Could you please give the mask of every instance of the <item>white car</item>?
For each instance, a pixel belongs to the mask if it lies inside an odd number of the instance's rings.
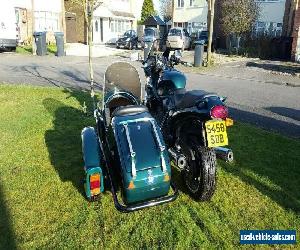
[[[16,19],[15,10],[13,6],[13,4],[11,0],[5,0],[2,2],[1,0],[0,17],[0,49],[2,48],[6,49],[15,50],[17,43]]]
[[[171,28],[169,31],[167,39],[167,46],[172,49],[179,49],[183,50],[185,49],[189,49],[191,45],[191,39],[188,32],[184,29],[180,28]]]

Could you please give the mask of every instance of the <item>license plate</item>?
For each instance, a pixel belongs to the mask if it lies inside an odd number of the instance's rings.
[[[224,146],[228,145],[228,139],[226,129],[225,121],[212,121],[212,120],[205,123],[206,133],[207,140],[208,144],[208,147],[217,147]]]

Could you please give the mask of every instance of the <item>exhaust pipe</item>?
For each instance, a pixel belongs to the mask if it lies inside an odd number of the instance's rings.
[[[181,169],[184,169],[186,166],[187,162],[185,156],[174,150],[170,148],[168,151],[169,151],[171,157],[175,162],[176,166]]]
[[[230,149],[222,147],[216,147],[215,150],[217,158],[224,160],[229,163],[233,162],[234,158],[233,155],[233,151]]]

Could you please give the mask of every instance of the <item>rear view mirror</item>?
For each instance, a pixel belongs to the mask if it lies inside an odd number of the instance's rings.
[[[181,51],[179,50],[175,50],[175,57],[176,59],[180,59],[182,56]]]

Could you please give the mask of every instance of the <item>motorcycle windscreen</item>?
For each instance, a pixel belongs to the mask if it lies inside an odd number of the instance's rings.
[[[140,78],[138,72],[134,66],[127,62],[115,62],[108,67],[105,73],[104,79],[105,83],[103,93],[104,91],[104,101],[113,93],[124,91],[128,92],[135,96],[136,98],[141,99],[142,90],[141,87],[141,83]]]

